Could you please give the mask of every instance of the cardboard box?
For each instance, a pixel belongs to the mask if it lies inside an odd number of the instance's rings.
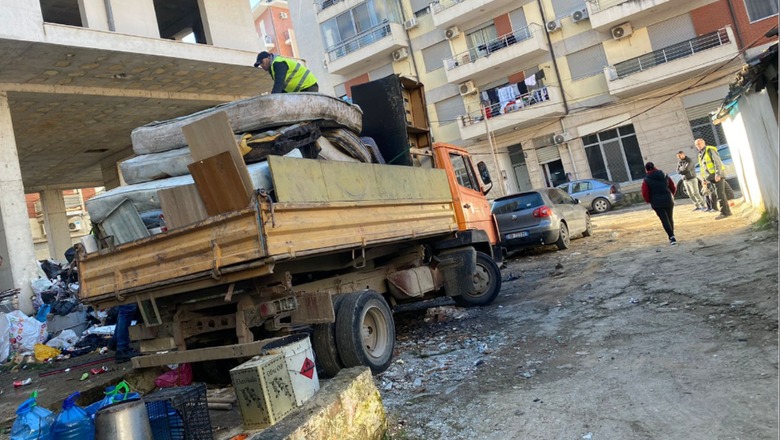
[[[276,423],[296,408],[296,398],[283,354],[256,357],[230,370],[231,378],[236,394],[243,420],[244,427],[248,429],[259,429],[269,427]]]

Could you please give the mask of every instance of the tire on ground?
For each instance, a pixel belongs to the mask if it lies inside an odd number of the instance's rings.
[[[345,295],[336,317],[336,345],[342,365],[346,368],[363,365],[369,367],[374,375],[387,369],[391,363],[395,340],[395,328],[392,313],[385,299],[376,292],[366,290]]]
[[[593,231],[592,228],[592,221],[590,215],[586,214],[586,228],[584,232],[582,234],[583,237],[589,237],[591,236]]]
[[[333,323],[313,325],[312,345],[315,355],[315,361],[327,377],[333,377],[345,366],[341,363],[336,342],[335,320]],[[339,308],[344,296],[339,296],[333,299],[333,305],[335,316],[338,318]]]
[[[467,307],[484,306],[493,302],[498,295],[502,282],[500,270],[494,260],[488,255],[481,252],[477,252],[476,263],[477,271],[474,275],[474,286],[473,293],[460,296],[454,296],[453,299],[458,306]]]
[[[559,250],[563,250],[568,249],[570,245],[570,241],[569,230],[566,223],[561,222],[560,229],[559,237],[557,241],[556,240],[556,245]]]
[[[611,207],[611,203],[607,199],[602,197],[597,197],[592,203],[592,209],[598,213],[603,213],[608,211]]]

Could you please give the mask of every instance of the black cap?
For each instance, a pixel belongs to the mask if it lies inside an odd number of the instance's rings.
[[[647,162],[645,166],[645,167],[647,171],[651,171],[651,170],[655,169],[655,166],[653,162]]]
[[[266,58],[268,58],[272,55],[266,51],[263,51],[259,53],[257,57],[256,62],[254,65],[254,67],[258,67],[262,61]]]
[[[685,154],[684,151],[680,150],[677,154]]]

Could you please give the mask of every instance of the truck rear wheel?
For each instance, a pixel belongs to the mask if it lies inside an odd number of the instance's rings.
[[[336,319],[336,344],[341,362],[345,368],[364,365],[369,367],[374,375],[387,369],[391,362],[395,340],[395,328],[392,313],[386,301],[377,293],[373,291],[353,292],[345,296],[339,307]]]
[[[501,274],[497,264],[489,255],[481,252],[477,252],[476,263],[476,272],[474,275],[474,286],[472,292],[466,295],[454,296],[453,299],[459,306],[466,307],[484,306],[493,302],[498,295],[501,287]]]
[[[316,364],[320,367],[327,377],[334,377],[344,366],[340,360],[336,343],[336,322],[333,323],[313,325],[312,345],[315,355]],[[339,296],[333,299],[333,305],[335,316],[338,316],[339,308],[344,296]]]

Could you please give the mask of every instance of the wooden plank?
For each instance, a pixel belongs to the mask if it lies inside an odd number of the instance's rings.
[[[157,326],[147,326],[143,324],[139,324],[129,327],[129,336],[132,341],[137,341],[153,339],[165,336],[172,334],[172,328],[170,323],[164,323]]]
[[[227,151],[234,163],[247,192],[247,197],[251,197],[253,190],[252,182],[229,122],[225,111],[221,111],[183,127],[181,127],[189,147],[193,161],[201,161]]]
[[[185,363],[200,362],[210,360],[252,357],[263,353],[263,346],[272,341],[267,339],[259,341],[247,343],[182,351],[140,356],[132,358],[132,362],[133,368],[146,368],[178,363]]]
[[[155,353],[160,351],[164,351],[176,349],[175,341],[173,337],[164,337],[148,340],[144,340],[140,342],[140,351],[143,353]]]
[[[196,223],[207,218],[208,214],[195,184],[181,186],[158,190],[158,195],[165,220],[166,227],[171,230]]]
[[[246,208],[251,200],[251,193],[247,192],[238,170],[229,152],[223,152],[211,157],[194,162],[188,166],[202,201],[209,216],[213,216]]]
[[[277,201],[284,202],[325,202],[329,200],[321,165],[324,161],[301,159],[294,161],[278,161],[279,156],[269,156],[268,161]]]

